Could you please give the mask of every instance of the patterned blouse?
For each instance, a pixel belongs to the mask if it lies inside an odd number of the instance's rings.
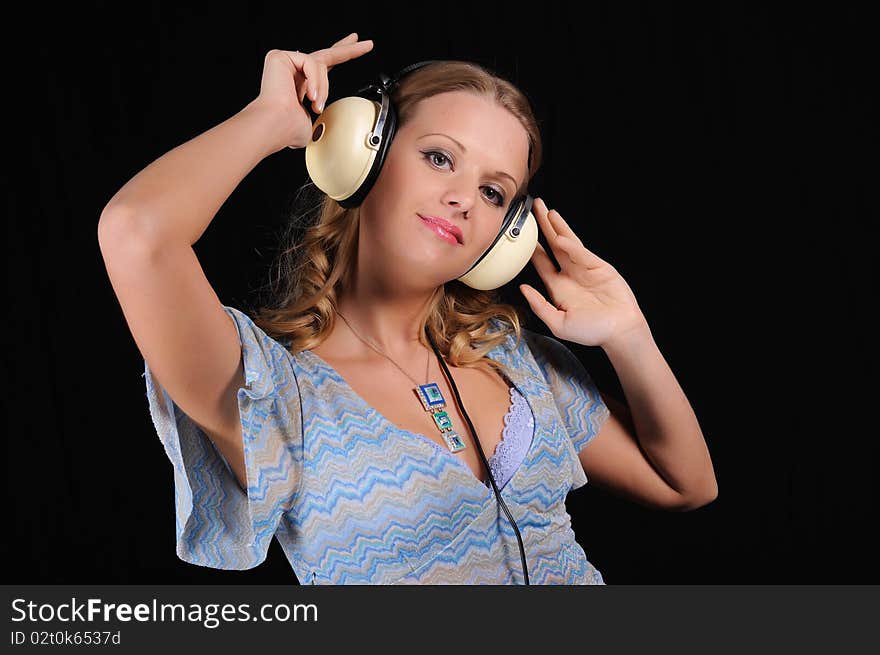
[[[294,355],[238,309],[224,306],[240,337],[246,384],[237,391],[248,485],[245,493],[214,443],[173,401],[144,362],[150,415],[174,471],[177,555],[184,561],[201,566],[233,570],[251,569],[264,561],[272,538],[277,538],[298,580],[304,584],[524,584],[522,564],[516,536],[488,481],[480,481],[461,459],[429,438],[397,427],[364,401],[329,364],[307,349]],[[504,367],[512,398],[502,439],[489,461],[498,489],[517,524],[523,543],[531,584],[606,584],[577,541],[564,503],[567,494],[588,482],[577,454],[591,441],[610,414],[582,363],[558,340],[522,328],[520,341],[512,334],[486,354]]]

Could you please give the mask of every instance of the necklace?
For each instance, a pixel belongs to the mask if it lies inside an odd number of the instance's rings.
[[[437,382],[428,382],[430,359],[430,351],[426,362],[425,384],[420,384],[398,365],[393,359],[359,335],[341,313],[337,311],[339,315],[346,323],[355,335],[359,339],[369,347],[390,361],[416,385],[415,392],[425,410],[431,414],[434,421],[450,451],[455,453],[465,449],[466,445],[459,434],[453,428],[451,417],[445,409],[446,401]]]

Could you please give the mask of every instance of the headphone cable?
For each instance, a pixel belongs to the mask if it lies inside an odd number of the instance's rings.
[[[525,585],[530,585],[527,566],[522,539],[517,525],[500,494],[474,427],[466,411],[455,382],[429,331],[425,330],[427,337],[437,357],[452,388],[457,402],[462,411],[476,443],[479,454],[488,473],[491,484],[497,499],[513,528],[518,542],[524,574]]]

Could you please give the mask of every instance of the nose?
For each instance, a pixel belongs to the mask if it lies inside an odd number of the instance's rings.
[[[476,200],[475,193],[471,191],[467,191],[463,184],[460,181],[459,184],[450,188],[444,193],[443,200],[443,204],[454,208],[460,211],[465,218],[467,214]]]

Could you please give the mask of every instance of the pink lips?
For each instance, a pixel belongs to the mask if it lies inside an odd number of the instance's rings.
[[[440,237],[456,245],[461,245],[463,242],[463,236],[460,228],[446,220],[438,217],[425,216],[418,214],[425,224]]]

